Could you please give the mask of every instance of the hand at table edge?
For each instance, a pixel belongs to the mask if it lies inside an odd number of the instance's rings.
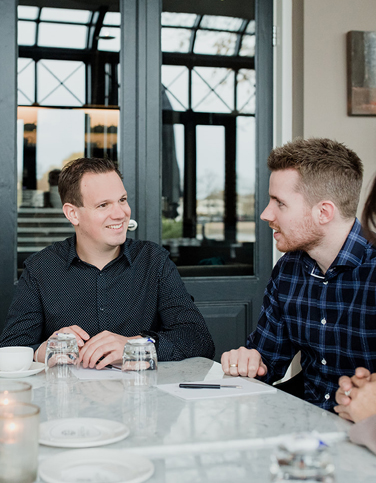
[[[247,376],[251,378],[258,376],[264,376],[267,372],[267,367],[263,362],[260,353],[255,349],[248,349],[244,347],[240,347],[239,349],[223,353],[221,359],[222,368],[225,374],[233,376]]]

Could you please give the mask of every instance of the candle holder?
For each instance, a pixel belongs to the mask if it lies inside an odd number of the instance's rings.
[[[21,403],[0,405],[0,483],[32,483],[36,480],[38,463],[39,416],[40,411],[39,407],[31,404]]]
[[[32,386],[26,382],[7,380],[0,380],[0,405],[5,405],[17,403],[31,403],[32,395]]]

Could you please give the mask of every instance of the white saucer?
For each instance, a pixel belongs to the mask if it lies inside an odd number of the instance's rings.
[[[117,421],[93,418],[66,418],[47,421],[40,424],[40,430],[39,443],[44,445],[57,447],[74,448],[85,448],[105,445],[119,441],[127,437],[130,431],[124,424]]]
[[[22,378],[31,376],[39,373],[45,369],[45,364],[43,363],[37,362],[33,362],[31,365],[30,369],[22,371],[0,371],[0,377],[5,378]]]
[[[154,472],[154,465],[150,460],[144,457],[133,454],[127,455],[124,450],[104,449],[100,449],[78,450],[63,452],[49,458],[44,459],[39,466],[39,476],[45,483],[76,483],[85,481],[85,483],[101,483],[105,482],[114,483],[140,483],[151,477]]]

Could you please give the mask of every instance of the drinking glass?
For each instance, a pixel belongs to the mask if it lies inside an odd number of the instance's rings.
[[[312,483],[316,482],[325,483],[334,483],[334,466],[327,445],[321,441],[317,434],[311,433],[296,433],[298,434],[287,435],[284,442],[279,446],[272,456],[272,463],[270,469],[272,483],[287,483],[291,481],[304,481]]]
[[[38,455],[39,423],[39,407],[31,404],[21,403],[0,405],[0,483],[33,483],[37,478]]]
[[[20,402],[26,403],[30,403],[32,398],[32,386],[25,382],[9,380],[0,380],[0,405],[6,405],[15,403]]]
[[[75,378],[70,369],[77,366],[79,358],[79,351],[76,339],[74,335],[69,333],[61,333],[49,339],[47,343],[45,362],[45,368],[47,381],[52,382],[56,382],[64,380],[75,379]]]
[[[125,345],[123,355],[122,371],[128,373],[133,376],[124,380],[131,386],[155,386],[157,382],[157,359],[156,348],[151,338],[139,338],[137,339],[130,339]]]

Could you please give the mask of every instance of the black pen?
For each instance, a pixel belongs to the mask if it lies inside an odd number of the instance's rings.
[[[195,389],[214,389],[229,388],[233,388],[240,389],[243,387],[239,385],[224,385],[216,384],[196,383],[182,383],[178,385],[180,388]]]
[[[121,370],[119,371],[123,370],[119,367],[117,367],[111,364],[108,364],[104,367],[115,370]]]

